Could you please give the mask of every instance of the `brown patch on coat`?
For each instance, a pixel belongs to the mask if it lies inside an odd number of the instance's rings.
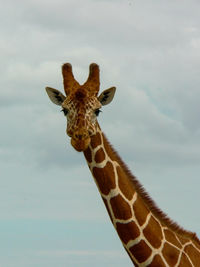
[[[139,243],[133,246],[129,249],[138,262],[141,263],[147,260],[151,255],[152,251],[149,247],[144,240],[141,240]]]
[[[116,187],[115,176],[113,166],[111,162],[107,162],[106,166],[104,168],[100,168],[94,167],[93,170],[93,174],[95,179],[102,194],[108,195],[111,189],[113,189]]]
[[[135,216],[137,220],[141,227],[146,221],[147,217],[150,212],[144,204],[144,203],[141,198],[140,195],[138,195],[136,200],[133,205],[133,209],[135,214]]]
[[[120,237],[120,238],[124,244],[126,244],[131,240],[133,240],[140,236],[140,231],[135,222],[131,221],[131,222],[125,224],[121,223],[116,223],[116,229]]]
[[[130,219],[132,216],[132,214],[130,206],[121,195],[118,195],[110,199],[110,203],[115,217],[116,219],[125,220]]]
[[[132,199],[135,192],[135,190],[133,188],[130,180],[126,179],[126,175],[121,168],[121,167],[118,166],[117,168],[118,180],[118,184],[121,191],[124,196],[129,200],[131,200]]]
[[[100,163],[104,161],[105,159],[105,154],[103,149],[101,148],[96,152],[95,157],[95,161],[96,163]]]
[[[84,152],[85,157],[88,163],[91,163],[92,161],[92,153],[90,148],[88,147]]]
[[[173,246],[169,245],[171,244],[165,243],[163,248],[162,253],[165,259],[169,265],[170,266],[174,266],[177,262],[179,257],[180,251]]]
[[[147,225],[143,231],[143,233],[146,238],[154,248],[159,248],[161,245],[163,237],[160,224],[151,216],[151,217]]]
[[[106,207],[108,213],[112,223],[113,223],[113,219],[111,214],[110,209],[108,205],[108,203],[106,199],[102,198]]]
[[[101,145],[101,136],[99,132],[97,132],[96,135],[92,136],[91,137],[91,143],[90,143],[92,148],[94,149],[95,148],[100,145]]]

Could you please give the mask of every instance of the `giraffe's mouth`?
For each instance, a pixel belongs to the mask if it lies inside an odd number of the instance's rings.
[[[87,149],[90,143],[90,137],[88,137],[82,140],[78,140],[73,138],[71,138],[71,144],[74,148],[76,150],[79,152],[81,152]]]

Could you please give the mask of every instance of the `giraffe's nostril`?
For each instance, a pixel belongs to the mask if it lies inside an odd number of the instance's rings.
[[[81,140],[83,137],[83,135],[79,134],[75,134],[76,139],[77,139]]]
[[[76,140],[83,140],[87,138],[89,136],[85,133],[75,133],[74,136]]]

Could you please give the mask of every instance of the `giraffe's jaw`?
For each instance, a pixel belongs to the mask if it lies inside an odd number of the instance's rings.
[[[87,138],[83,140],[77,140],[73,138],[71,138],[71,144],[74,148],[76,151],[81,152],[85,151],[88,147],[90,143],[90,137]]]

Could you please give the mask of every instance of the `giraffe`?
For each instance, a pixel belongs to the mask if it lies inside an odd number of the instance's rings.
[[[132,262],[136,266],[149,266],[153,267],[162,266],[187,266],[189,267],[200,266],[200,241],[195,233],[185,230],[170,219],[165,213],[160,210],[146,192],[137,179],[129,170],[123,161],[111,145],[98,124],[97,119],[101,107],[110,103],[114,96],[116,88],[112,87],[104,91],[98,96],[100,86],[99,71],[99,66],[93,62],[90,66],[88,80],[81,86],[74,78],[71,64],[65,63],[62,67],[62,71],[64,86],[66,96],[56,89],[48,87],[46,87],[47,94],[53,103],[61,106],[64,114],[67,118],[67,134],[71,139],[71,145],[79,152],[83,152],[88,165],[99,191],[107,210],[112,223],[120,239]]]

